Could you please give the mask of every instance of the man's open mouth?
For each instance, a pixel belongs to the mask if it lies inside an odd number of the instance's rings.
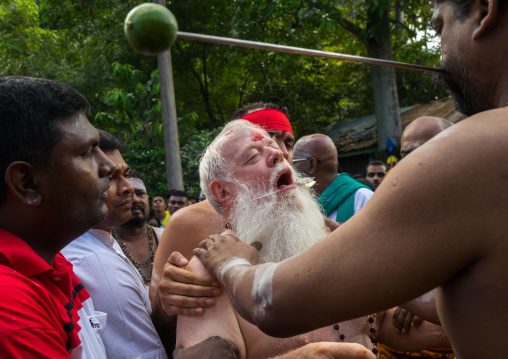
[[[276,182],[276,190],[278,191],[282,191],[296,187],[296,185],[293,181],[292,174],[290,169],[287,169],[280,173],[278,178]]]

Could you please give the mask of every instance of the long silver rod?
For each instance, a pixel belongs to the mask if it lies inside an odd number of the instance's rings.
[[[183,32],[179,31],[177,37],[183,39],[199,41],[244,47],[273,51],[321,57],[365,63],[369,64],[425,71],[444,73],[444,69],[420,65],[410,64],[387,60],[357,56],[303,48],[252,41],[193,33]]]

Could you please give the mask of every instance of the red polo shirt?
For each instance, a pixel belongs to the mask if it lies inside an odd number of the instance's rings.
[[[88,299],[89,295],[74,274],[72,270],[72,266],[59,252],[53,263],[53,268],[32,250],[28,244],[14,235],[0,228],[0,357],[5,358],[70,358],[70,351],[81,343],[77,333],[80,329],[78,323],[79,317],[77,311],[82,308],[81,302]]]

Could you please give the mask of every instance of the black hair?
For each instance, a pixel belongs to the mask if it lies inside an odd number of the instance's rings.
[[[143,178],[140,172],[131,169],[129,172],[129,174],[127,176],[130,178],[136,178],[142,180],[144,182]]]
[[[368,187],[373,191],[375,191],[375,189],[372,183],[368,179],[364,178],[355,178],[356,181],[362,184],[367,186]]]
[[[385,163],[381,161],[375,160],[376,161],[371,161],[368,165],[367,167],[372,166],[383,166],[387,167],[386,163]]]
[[[171,196],[180,197],[184,197],[188,199],[188,196],[186,192],[185,191],[177,190],[172,190],[170,194],[170,198]]]
[[[98,129],[97,129],[99,136],[100,140],[99,141],[99,147],[103,152],[107,152],[115,150],[117,150],[121,153],[125,148],[125,144],[112,134],[108,132]]]
[[[160,219],[155,216],[150,215],[149,217],[148,215],[146,222],[148,222],[153,219],[155,219],[156,220],[158,224],[157,228],[160,228],[161,227],[161,223]]]
[[[59,142],[63,134],[56,120],[65,120],[77,116],[81,113],[87,115],[90,110],[90,105],[84,97],[71,87],[65,84],[51,80],[19,76],[0,77],[0,170],[2,174],[0,181],[0,202],[3,198],[7,189],[5,178],[5,173],[11,162],[20,161],[46,166],[50,164],[55,145]]]
[[[160,194],[157,194],[153,196],[152,200],[156,198],[157,197],[161,197],[164,201],[164,203],[167,203],[167,199],[164,195]]]
[[[174,189],[170,189],[166,194],[165,200],[166,198],[168,201],[174,191],[176,190]]]
[[[253,103],[250,103],[236,110],[231,117],[231,120],[236,120],[253,111],[253,110],[266,109],[274,109],[280,111],[284,113],[288,119],[290,119],[289,114],[287,108],[281,105],[269,102],[268,103],[262,102],[257,102]]]
[[[451,2],[457,11],[454,12],[458,19],[463,19],[468,15],[471,8],[471,4],[473,3],[473,0],[435,0],[435,3],[440,4],[438,3]]]

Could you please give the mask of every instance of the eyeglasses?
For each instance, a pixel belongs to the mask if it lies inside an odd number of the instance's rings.
[[[310,158],[305,158],[293,159],[293,163],[305,161],[312,159],[316,159],[317,163],[321,163],[323,162],[318,159],[314,157],[308,157]]]
[[[384,177],[386,173],[384,172],[369,172],[367,175],[368,178],[372,178],[376,176],[379,178],[384,178]]]

